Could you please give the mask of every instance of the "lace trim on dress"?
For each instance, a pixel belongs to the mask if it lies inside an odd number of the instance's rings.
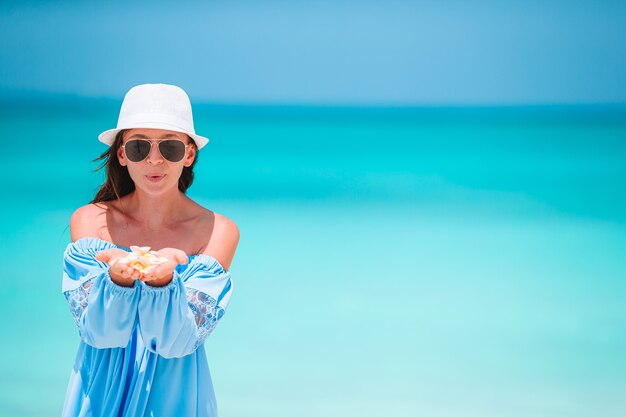
[[[78,287],[76,289],[64,292],[64,295],[68,303],[73,317],[77,325],[80,329],[80,319],[84,311],[87,307],[89,294],[92,287],[94,277],[86,281]]]
[[[224,308],[217,306],[217,302],[214,298],[207,294],[192,288],[185,288],[189,306],[194,313],[196,325],[198,329],[198,335],[195,347],[196,348],[203,343],[222,317],[224,313]]]

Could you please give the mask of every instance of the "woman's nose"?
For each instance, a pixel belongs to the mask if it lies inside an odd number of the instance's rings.
[[[163,163],[163,158],[160,152],[158,147],[158,143],[154,143],[151,147],[150,153],[149,154],[147,158],[147,161],[153,164]]]

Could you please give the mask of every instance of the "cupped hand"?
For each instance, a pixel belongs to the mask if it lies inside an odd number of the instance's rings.
[[[139,279],[143,282],[148,282],[152,285],[165,285],[171,281],[175,269],[178,264],[186,264],[188,261],[188,256],[184,251],[174,248],[164,248],[156,252],[157,256],[168,260],[168,262],[151,267],[141,273]]]
[[[127,284],[132,284],[137,279],[141,278],[141,272],[121,261],[130,253],[121,249],[114,248],[101,251],[96,254],[96,259],[109,265],[111,278],[115,281],[123,280]]]

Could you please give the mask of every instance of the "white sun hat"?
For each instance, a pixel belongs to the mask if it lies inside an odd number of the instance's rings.
[[[112,145],[118,132],[123,129],[140,128],[149,128],[169,130],[187,134],[194,140],[199,150],[208,143],[210,139],[195,134],[191,104],[188,96],[184,90],[177,86],[165,84],[142,84],[131,88],[126,94],[122,103],[116,128],[104,131],[97,137],[100,141],[108,145]]]

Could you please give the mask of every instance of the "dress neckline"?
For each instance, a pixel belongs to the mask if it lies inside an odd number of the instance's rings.
[[[85,237],[75,240],[73,243],[81,241],[97,241],[105,243],[126,251],[131,253],[131,249],[114,243],[97,237]],[[187,255],[189,259],[188,264],[190,263],[192,258],[198,258],[200,259],[205,258],[212,262],[216,263],[223,271],[228,272],[221,264],[217,259],[212,256],[198,253],[198,254]]]

